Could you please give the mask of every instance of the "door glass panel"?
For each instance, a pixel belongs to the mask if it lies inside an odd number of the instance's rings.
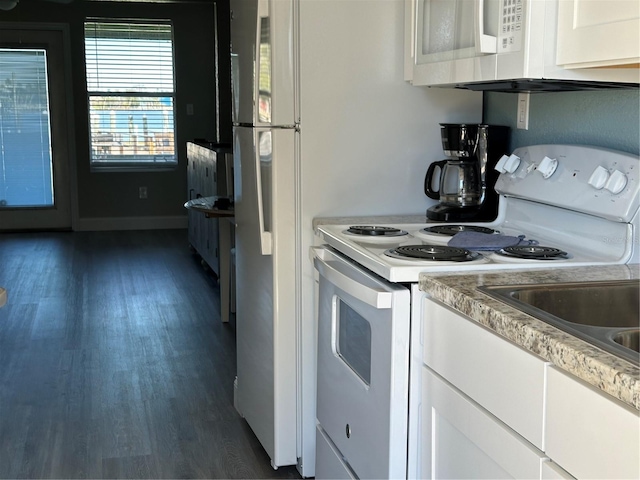
[[[49,98],[46,49],[23,49],[1,48],[0,56],[0,207],[8,208],[29,207],[50,207],[54,205]]]
[[[347,304],[343,300],[339,299],[338,305],[337,318],[338,329],[337,336],[337,352],[344,362],[369,386],[371,379],[371,328],[369,322]]]
[[[475,46],[473,21],[474,15],[474,2],[467,0],[425,0],[423,23],[424,27],[422,42],[422,54],[429,54],[451,52]]]

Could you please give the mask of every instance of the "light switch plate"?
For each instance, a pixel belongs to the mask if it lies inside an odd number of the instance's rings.
[[[530,93],[518,93],[517,120],[517,129],[521,129],[528,130],[529,116],[529,107]]]

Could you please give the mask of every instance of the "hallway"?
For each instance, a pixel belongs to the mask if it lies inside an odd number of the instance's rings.
[[[233,405],[233,381],[235,374],[235,323],[220,323],[218,287],[213,277],[202,269],[197,258],[189,252],[185,230],[152,231],[29,233],[0,234],[0,285],[8,290],[8,302],[0,311],[0,478],[300,478],[294,466],[273,471],[268,457]]]

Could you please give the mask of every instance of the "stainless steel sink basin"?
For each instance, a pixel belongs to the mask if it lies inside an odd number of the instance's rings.
[[[640,329],[640,280],[621,280],[615,281],[489,286],[478,287],[481,291],[520,310],[631,362],[640,366],[638,341]]]
[[[613,341],[625,347],[640,353],[640,347],[639,343],[640,337],[640,330],[631,330],[629,331],[621,332],[616,334],[612,337]]]

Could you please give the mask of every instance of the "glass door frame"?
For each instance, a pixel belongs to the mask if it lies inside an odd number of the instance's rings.
[[[47,71],[48,79],[52,166],[54,197],[54,207],[21,207],[0,209],[0,231],[33,230],[73,230],[78,221],[75,142],[70,39],[69,27],[64,24],[40,24],[13,22],[0,22],[0,46],[15,46],[19,44],[22,49],[45,49],[47,53]]]

